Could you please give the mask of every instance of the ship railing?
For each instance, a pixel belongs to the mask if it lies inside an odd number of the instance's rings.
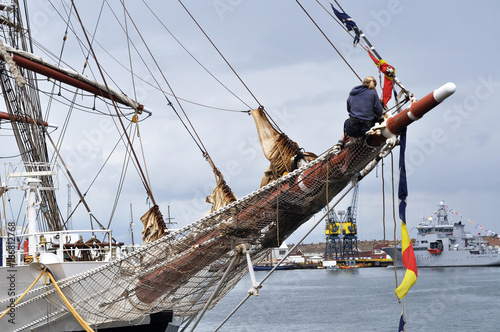
[[[112,239],[112,230],[107,229],[105,230],[68,230],[45,232],[40,232],[28,234],[8,234],[0,237],[2,245],[2,266],[25,265],[38,260],[41,254],[48,253],[54,254],[60,262],[67,261],[110,261],[121,256],[123,243],[109,242],[102,242],[97,238],[97,234],[105,234],[104,238]],[[35,239],[36,243],[29,245],[28,236]],[[86,234],[87,235],[91,239],[84,240]]]

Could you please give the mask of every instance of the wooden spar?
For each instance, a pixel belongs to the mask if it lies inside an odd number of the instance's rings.
[[[399,134],[404,127],[421,118],[428,112],[439,104],[445,99],[455,93],[456,87],[454,83],[447,83],[421,99],[413,103],[406,109],[395,116],[388,119],[386,127],[388,132],[382,134],[388,138],[388,137]]]
[[[386,139],[399,134],[403,128],[420,119],[428,112],[438,105],[448,97],[452,95],[456,90],[455,84],[450,82],[433,91],[421,99],[413,103],[406,109],[394,116],[387,119],[384,130],[382,128],[382,135],[373,135],[367,138],[368,145],[373,146],[377,146]]]
[[[143,111],[144,107],[126,96],[110,89],[109,90],[104,87],[99,87],[99,83],[92,84],[90,80],[76,72],[69,71],[46,62],[29,53],[25,53],[30,57],[19,54],[22,52],[8,47],[7,51],[12,53],[12,60],[19,66],[45,76],[59,81],[88,92],[112,100],[114,100],[122,104],[138,110]],[[0,59],[4,60],[2,55],[0,55]]]
[[[26,122],[32,124],[36,123],[38,125],[42,125],[46,127],[52,127],[57,128],[57,126],[50,124],[47,122],[36,120],[29,118],[17,116],[12,116],[13,120],[17,122]],[[11,120],[11,118],[10,114],[4,112],[0,112],[0,120]]]

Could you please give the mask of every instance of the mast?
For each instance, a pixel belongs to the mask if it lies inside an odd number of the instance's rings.
[[[34,235],[37,231],[36,223],[37,203],[37,198],[36,200],[37,192],[37,188],[40,184],[40,180],[32,178],[26,178],[24,184],[25,182],[24,190],[26,190],[26,194],[27,210],[26,215],[28,226],[28,233],[30,234],[28,238],[29,244],[29,252],[33,254],[36,250],[36,236]]]
[[[68,191],[67,204],[67,229],[72,229],[72,223],[71,212],[72,208],[71,197],[71,184],[68,183],[67,186]]]
[[[35,77],[31,71],[21,69],[14,63],[3,45],[9,44],[13,47],[25,50],[29,50],[29,28],[23,29],[23,18],[20,12],[20,6],[12,6],[0,7],[0,12],[3,12],[4,24],[0,25],[1,32],[4,39],[0,39],[0,52],[4,61],[0,61],[0,84],[5,101],[5,105],[11,124],[18,148],[24,162],[24,166],[28,172],[43,172],[50,171],[48,150],[45,141],[45,127],[37,124],[43,122],[39,95],[36,89],[37,83]],[[61,230],[63,224],[58,210],[55,196],[52,191],[41,191],[41,206],[46,206],[42,212],[46,227],[52,231]],[[45,175],[40,178],[42,187],[53,187],[55,183],[51,175]]]
[[[130,212],[131,216],[130,227],[131,237],[132,245],[133,249],[135,245],[134,240],[133,227],[134,223],[133,222],[133,218],[132,203],[130,203]]]
[[[31,53],[29,27],[23,28],[22,8],[17,5],[7,8],[11,10],[4,9],[4,19],[1,27],[4,40],[0,39],[0,83],[4,97],[7,112],[0,112],[0,120],[9,120],[11,124],[18,148],[24,162],[27,166],[26,171],[45,171],[49,170],[36,165],[47,165],[50,159],[46,143],[47,127],[54,127],[43,120],[40,99],[37,86],[36,73],[61,82],[132,108],[139,114],[143,112],[152,113],[141,105],[125,95],[110,88],[105,84],[94,81],[73,70],[59,67]],[[43,214],[46,220],[47,229],[41,229],[53,231],[60,230],[66,225],[62,220],[62,215],[59,211],[54,193],[50,192],[42,192],[42,206],[47,206]],[[50,176],[42,178],[43,186],[52,188],[53,182]],[[4,8],[0,7],[0,13]]]
[[[439,209],[437,213],[437,225],[448,225],[449,223],[446,210],[444,201],[441,201],[438,207],[439,207]]]

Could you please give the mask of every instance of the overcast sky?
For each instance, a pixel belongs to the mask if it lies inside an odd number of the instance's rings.
[[[495,1],[466,3],[465,1],[344,1],[340,3],[361,28],[384,59],[394,67],[400,80],[419,99],[449,81],[457,84],[457,92],[437,108],[409,128],[407,154],[408,184],[409,189],[407,222],[410,229],[432,214],[441,200],[458,213],[453,220],[480,224],[487,231],[499,232],[497,205],[500,200],[498,168],[500,135],[497,117],[500,101],[500,71],[497,62],[500,31],[496,16],[500,5]],[[154,68],[149,52],[153,53],[170,85],[179,97],[200,104],[241,111],[257,107],[258,103],[242,85],[178,3],[161,1],[148,2],[165,25],[194,57],[241,99],[243,103],[222,87],[186,53],[151,13],[130,3],[130,13],[150,47],[147,51],[134,31],[130,37],[153,71],[147,72],[137,54],[132,50],[136,88],[134,93],[130,76],[116,60],[129,67],[127,44],[113,15],[105,4],[97,30],[100,6],[90,7],[88,2],[75,1],[88,31],[97,31],[95,48],[100,62],[120,89],[153,111],[153,116],[140,124],[140,133],[155,198],[166,218],[168,207],[179,228],[202,217],[211,207],[203,201],[215,185],[211,169],[199,150],[164,98],[145,81],[154,85],[152,74],[161,81],[160,69]],[[347,115],[345,106],[348,92],[360,82],[295,1],[229,0],[198,1],[186,0],[184,4],[237,72],[256,98],[286,134],[306,150],[320,154],[336,143],[342,132],[342,124]],[[208,151],[237,196],[242,197],[257,189],[268,162],[262,154],[252,118],[245,113],[220,111],[181,102]],[[74,111],[62,149],[63,155],[84,192],[118,140],[111,118]],[[379,168],[361,182],[358,206],[358,235],[360,239],[383,239],[382,173]],[[359,46],[354,49],[349,35],[314,1],[300,1],[360,77],[378,74],[373,62]],[[142,225],[138,219],[147,209],[146,195],[137,175],[130,169],[113,221],[114,235],[122,241],[129,242],[130,203],[133,206],[135,240],[139,239]],[[58,23],[63,8],[58,2],[51,5],[36,2],[32,11],[35,15],[31,22],[36,40],[59,54],[66,25]],[[108,221],[124,153],[111,159],[87,197],[95,216],[106,225]],[[392,239],[393,225],[390,183],[391,177],[391,159],[385,158],[386,237]],[[80,47],[70,32],[64,51],[65,65],[81,71],[83,63]],[[68,108],[55,103],[48,120],[62,127]],[[325,241],[323,223],[306,239],[305,243]],[[64,216],[67,194],[64,176],[60,176],[61,189],[58,194]],[[316,220],[312,219],[293,234],[287,242],[296,242]],[[73,220],[74,227],[86,227],[86,212],[82,210]],[[2,157],[16,154],[10,145],[1,150]],[[338,208],[345,209],[351,200],[349,196]],[[91,105],[86,97],[81,96],[77,101]],[[116,10],[116,17],[123,21],[123,11]],[[78,198],[73,192],[72,199],[74,206]],[[395,164],[400,150],[395,148]],[[62,132],[58,130],[52,134],[57,138]],[[467,230],[478,232],[472,224]],[[134,30],[129,20],[127,29]],[[91,66],[97,76],[95,62]]]

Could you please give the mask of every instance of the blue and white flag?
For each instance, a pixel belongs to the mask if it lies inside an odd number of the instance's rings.
[[[357,26],[355,22],[353,20],[348,14],[339,12],[331,3],[331,6],[334,12],[337,17],[346,27],[348,31],[354,31],[356,35],[353,42],[354,47],[357,45],[360,39],[360,31]]]
[[[402,313],[400,319],[399,325],[398,332],[406,332],[406,319],[405,306],[405,302],[403,298],[403,306]]]

